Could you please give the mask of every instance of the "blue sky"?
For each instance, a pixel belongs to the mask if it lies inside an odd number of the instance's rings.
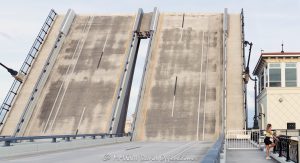
[[[58,13],[65,14],[68,8],[72,8],[78,13],[131,13],[136,12],[139,8],[143,8],[145,12],[152,11],[155,6],[159,8],[162,12],[166,11],[177,12],[223,12],[224,8],[228,8],[230,13],[239,13],[244,7],[245,17],[245,26],[246,40],[254,42],[253,53],[253,57],[251,60],[251,70],[252,70],[259,56],[261,48],[266,52],[280,51],[280,45],[283,40],[285,47],[285,51],[300,51],[300,47],[298,39],[300,35],[300,0],[251,0],[246,1],[242,0],[185,0],[180,1],[170,0],[88,0],[32,0],[23,1],[19,0],[0,0],[0,61],[15,69],[19,69],[27,54],[39,30],[51,8],[55,9]],[[0,102],[2,102],[6,95],[13,80],[4,69],[0,69]],[[249,83],[249,109],[251,113],[249,114],[251,120],[253,116],[253,83]],[[136,86],[134,89],[138,89]]]

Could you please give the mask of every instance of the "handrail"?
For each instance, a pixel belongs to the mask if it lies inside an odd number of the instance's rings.
[[[276,133],[277,136],[289,136],[296,137],[300,136],[300,129],[272,129],[273,133],[275,130],[275,132],[279,131],[280,133],[281,134]],[[262,133],[267,130],[260,130],[261,134],[263,135]],[[294,133],[294,135],[291,134]]]
[[[16,137],[8,137],[0,138],[0,142],[4,142],[4,146],[10,146],[11,143],[23,140],[28,140],[32,142],[35,140],[48,139],[52,139],[52,142],[56,142],[56,138],[57,139],[61,138],[67,140],[65,141],[70,141],[70,138],[76,139],[78,137],[87,138],[85,137],[90,137],[94,139],[96,139],[97,136],[100,136],[102,139],[106,137],[111,137],[109,138],[116,137],[124,137],[130,136],[130,133],[123,133],[111,134],[103,133],[99,133],[97,134],[85,134],[67,135],[57,135],[39,136],[34,136]]]
[[[273,152],[274,154],[278,153],[280,158],[281,157],[283,156],[285,157],[287,162],[291,160],[295,162],[299,162],[299,153],[298,146],[299,142],[296,140],[291,139],[291,136],[281,135],[278,137],[278,141],[275,141],[276,146],[274,148]]]
[[[57,14],[52,8],[46,19],[41,29],[32,46],[28,54],[23,63],[22,67],[21,67],[19,72],[25,75],[26,75],[30,72],[30,68],[35,60],[38,54],[38,52],[46,37],[49,30],[53,24],[55,17],[56,19]],[[3,125],[5,118],[11,107],[13,103],[15,98],[17,95],[21,87],[21,82],[15,79],[8,93],[1,106],[0,111],[1,120],[0,121],[0,126]]]
[[[203,159],[202,159],[201,163],[215,163],[219,162],[220,158],[220,154],[222,150],[224,142],[225,135],[224,134],[224,133],[220,135],[218,139],[215,143],[210,149]]]

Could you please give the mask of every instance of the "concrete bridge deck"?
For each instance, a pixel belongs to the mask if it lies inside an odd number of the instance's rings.
[[[137,54],[131,47],[138,48],[139,38],[136,33],[142,33],[135,27],[141,25],[141,29],[151,31],[141,31],[151,35],[152,42],[149,53],[148,64],[143,80],[144,84],[136,114],[136,118],[134,134],[134,140],[143,141],[215,141],[221,131],[224,106],[227,105],[228,110],[227,114],[228,126],[240,129],[243,127],[243,106],[242,78],[241,27],[239,14],[211,13],[160,13],[157,19],[156,28],[152,29],[153,22],[150,18],[149,12],[142,17],[139,10],[138,14],[126,15],[76,15],[70,26],[70,31],[65,33],[64,40],[51,68],[47,70],[48,74],[45,78],[45,82],[39,90],[41,94],[31,99],[28,92],[37,90],[24,87],[21,91],[27,92],[27,98],[17,99],[15,104],[19,103],[19,109],[9,115],[8,122],[14,122],[5,124],[6,130],[1,131],[1,135],[12,135],[17,126],[17,121],[22,122],[26,119],[21,131],[17,136],[74,134],[81,133],[108,133],[111,129],[111,122],[120,119],[113,114],[117,107],[122,109],[121,112],[126,114],[127,108],[124,104],[129,99],[128,94],[118,94],[126,89],[126,93],[130,90],[131,74],[127,75],[128,80],[124,80],[123,73],[129,71],[127,64],[135,62],[127,59]],[[241,70],[228,72],[227,83],[233,83],[235,87],[228,87],[228,103],[224,104],[224,59],[229,60],[228,69]],[[23,119],[19,116],[26,104],[26,100],[35,100],[27,117]],[[35,73],[29,74],[28,77],[38,75],[38,71],[45,72],[41,67],[45,57],[33,69]],[[40,51],[54,44],[52,40],[47,40]],[[58,22],[52,32],[59,33],[58,27],[62,23]],[[24,85],[36,82],[39,79],[26,80]],[[123,98],[123,105],[114,105],[118,100]],[[224,20],[224,15],[230,18],[228,22]],[[229,32],[225,31],[224,26],[228,26]],[[125,83],[126,87],[118,87]],[[228,36],[228,42],[223,42]],[[62,16],[55,21],[62,20]],[[135,24],[141,20],[142,24]],[[236,119],[236,114],[241,115]],[[50,64],[44,61],[45,65]],[[224,47],[228,44],[228,49]],[[50,51],[45,51],[45,55]],[[228,52],[227,57],[224,52]],[[151,28],[148,28],[150,22]],[[18,116],[14,116],[16,112]]]
[[[26,112],[26,120],[29,123],[22,126],[22,132],[18,133],[19,136],[68,134],[85,133],[105,133],[109,132],[109,127],[113,115],[114,100],[117,99],[117,94],[121,76],[128,54],[128,48],[130,47],[133,27],[135,20],[135,14],[129,15],[97,15],[85,16],[77,15],[71,25],[70,30],[65,39],[54,63],[49,75],[46,79],[45,85],[41,88],[41,92],[39,96],[35,97],[36,103],[32,108],[32,113]],[[35,63],[21,91],[20,95],[13,106],[1,133],[3,135],[13,135],[19,121],[26,105],[30,98],[31,93],[39,75],[43,70],[42,68],[46,61],[47,56],[51,54],[49,49],[53,48],[62,20],[63,16],[58,16],[52,30],[41,49],[39,57]]]
[[[110,162],[168,162],[168,158],[170,162],[199,162],[207,152],[213,142],[203,142],[198,142],[132,142],[115,144],[99,146],[95,147],[78,149],[61,151],[57,152],[52,152],[34,155],[28,155],[15,157],[3,158],[0,159],[0,162],[13,163],[51,163],[55,162],[60,163],[77,163]]]
[[[220,116],[221,105],[220,100],[221,92],[220,88],[222,83],[222,60],[223,56],[222,45],[222,24],[222,14],[203,14],[181,13],[160,13],[156,34],[154,36],[155,40],[152,46],[153,49],[149,59],[149,66],[145,76],[144,92],[141,98],[138,110],[135,133],[135,139],[140,140],[212,140],[216,138],[220,130],[221,122]]]
[[[24,135],[62,134],[75,134],[78,130],[78,133],[104,133],[108,132],[113,109],[113,102],[117,95],[117,90],[123,66],[127,57],[126,52],[131,40],[132,28],[134,21],[134,15],[127,15],[123,16],[77,16],[72,25],[70,31],[54,65],[31,119]]]

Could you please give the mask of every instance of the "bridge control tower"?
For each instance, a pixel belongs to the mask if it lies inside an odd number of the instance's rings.
[[[282,50],[281,52],[261,53],[261,55],[253,73],[254,75],[258,76],[259,82],[259,94],[257,98],[258,110],[259,125],[260,129],[264,129],[268,123],[271,123],[274,129],[288,129],[288,123],[292,125],[290,129],[300,129],[300,118],[299,120],[300,112],[299,108],[300,104],[300,59],[300,52],[285,52]]]

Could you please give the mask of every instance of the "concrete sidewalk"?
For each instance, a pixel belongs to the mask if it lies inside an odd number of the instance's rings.
[[[273,159],[271,160],[266,160],[265,158],[265,154],[263,151],[259,150],[227,150],[226,159],[226,163],[246,163],[250,162],[257,163],[273,163],[277,162],[277,161]]]

